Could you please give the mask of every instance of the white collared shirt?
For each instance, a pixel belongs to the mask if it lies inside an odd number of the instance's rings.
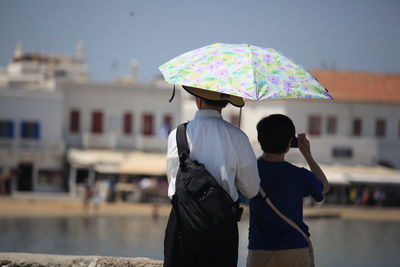
[[[223,120],[221,114],[214,110],[200,110],[196,112],[194,120],[190,121],[187,126],[187,135],[191,158],[204,164],[207,170],[214,176],[217,181],[230,195],[235,202],[238,198],[238,190],[244,195],[249,198],[256,196],[259,190],[260,179],[258,173],[256,157],[246,134],[238,128]],[[176,177],[179,167],[179,161],[176,142],[176,128],[170,134],[168,140],[167,167],[167,175],[169,183],[168,195],[171,199],[175,193],[175,187]]]

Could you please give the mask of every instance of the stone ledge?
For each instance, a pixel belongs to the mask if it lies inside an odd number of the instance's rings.
[[[46,254],[14,253],[0,253],[0,267],[100,267],[113,266],[142,267],[161,267],[164,263],[161,261],[145,258],[128,258],[114,257],[92,256],[52,255]]]

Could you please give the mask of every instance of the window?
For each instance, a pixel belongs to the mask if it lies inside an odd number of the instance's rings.
[[[1,120],[0,123],[0,138],[13,138],[14,136],[14,125],[13,121]]]
[[[133,117],[132,113],[128,112],[126,112],[123,116],[123,133],[126,135],[131,135],[133,131],[133,126],[132,128],[133,122]]]
[[[361,136],[362,134],[362,123],[361,119],[357,118],[355,119],[353,119],[352,131],[352,135],[355,136]]]
[[[378,137],[384,137],[386,134],[386,121],[382,119],[378,119],[377,121],[376,119],[375,135]]]
[[[230,120],[229,120],[231,124],[235,125],[235,126],[239,127],[239,116],[236,114],[230,114]]]
[[[37,180],[38,184],[48,186],[56,186],[60,188],[61,188],[63,184],[62,173],[58,172],[59,171],[48,170],[44,170],[40,169],[38,172],[38,176]]]
[[[56,70],[54,74],[56,78],[57,77],[66,77],[67,75],[67,71],[65,70]]]
[[[352,148],[344,147],[334,147],[332,151],[332,157],[334,158],[338,158],[349,159],[353,157],[353,152]]]
[[[103,113],[100,111],[95,111],[93,112],[92,113],[92,123],[91,132],[94,133],[102,133],[103,131]]]
[[[398,136],[400,139],[400,122],[399,120],[398,127]]]
[[[168,135],[171,132],[172,128],[172,116],[170,115],[165,115],[163,121],[163,127],[165,127],[165,130],[166,128]]]
[[[309,117],[308,128],[308,133],[311,135],[320,135],[321,133],[321,118],[320,116],[316,116],[314,115]]]
[[[327,122],[327,134],[331,135],[335,135],[337,132],[337,118],[333,116],[329,116]]]
[[[69,124],[70,132],[73,133],[79,133],[80,131],[80,114],[79,110],[71,110],[70,113],[70,126]]]
[[[40,137],[40,126],[39,122],[33,122],[23,121],[21,124],[21,128],[20,135],[21,133],[21,138],[26,139],[39,139]]]
[[[169,137],[168,136],[172,129],[172,116],[170,115],[165,115],[163,118],[163,122],[159,131],[159,135],[162,139],[163,138]]]
[[[143,114],[143,126],[142,131],[143,135],[148,136],[150,136],[154,134],[153,127],[154,118],[152,114]]]

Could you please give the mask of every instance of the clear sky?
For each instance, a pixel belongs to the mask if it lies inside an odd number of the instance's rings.
[[[325,66],[349,70],[400,73],[400,1],[396,0],[274,0],[92,0],[0,0],[0,66],[3,67],[10,61],[17,42],[22,41],[26,51],[74,54],[75,44],[81,40],[85,43],[87,64],[95,81],[109,81],[118,76],[129,74],[129,64],[132,59],[139,60],[139,80],[146,81],[159,74],[158,66],[173,57],[193,49],[217,42],[234,43],[246,43],[263,47],[271,47],[283,52],[309,69]]]

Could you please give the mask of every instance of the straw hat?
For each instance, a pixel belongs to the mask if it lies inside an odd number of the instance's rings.
[[[209,90],[198,88],[182,85],[182,87],[192,95],[206,99],[213,100],[223,100],[227,101],[233,105],[237,107],[243,107],[245,103],[242,97],[235,96],[223,93],[211,91]]]

